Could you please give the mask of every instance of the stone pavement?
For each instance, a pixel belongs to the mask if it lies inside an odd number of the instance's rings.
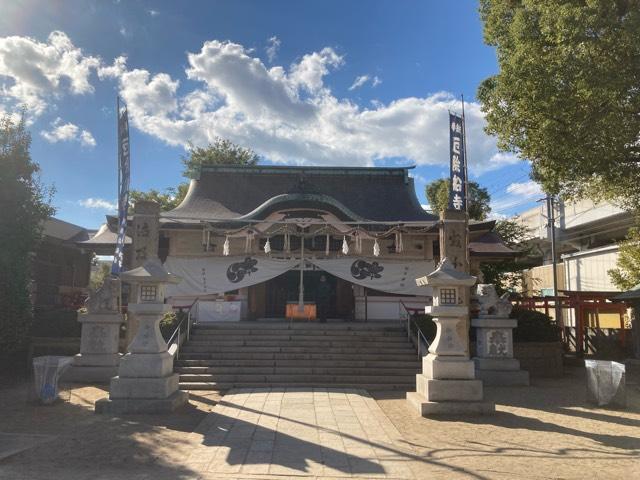
[[[434,480],[591,479],[636,479],[640,470],[640,386],[637,379],[627,378],[628,407],[622,410],[593,407],[586,402],[584,368],[567,368],[562,379],[533,379],[531,387],[486,387],[486,398],[498,405],[496,415],[464,418],[422,418],[408,405],[403,392],[339,392],[307,391],[233,392],[223,397],[219,392],[191,391],[189,406],[167,415],[96,416],[93,404],[108,394],[104,386],[72,386],[63,400],[47,407],[32,403],[32,381],[9,383],[0,378],[0,468],[0,480],[180,480],[330,478],[410,478]]]
[[[413,453],[400,443],[402,436],[370,395],[364,390],[348,390],[317,388],[310,390],[265,388],[231,390],[197,428],[195,434],[201,438],[201,444],[193,449],[186,462],[190,469],[215,478],[245,478],[271,476],[353,477],[415,479],[412,469]]]

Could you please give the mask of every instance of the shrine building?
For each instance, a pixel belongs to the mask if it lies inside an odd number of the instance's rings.
[[[157,254],[170,272],[183,278],[181,283],[167,287],[168,300],[176,307],[188,307],[198,300],[198,321],[280,319],[298,317],[316,320],[318,286],[322,276],[329,285],[331,300],[326,314],[331,319],[367,321],[399,319],[405,317],[408,309],[423,309],[431,300],[429,287],[417,287],[415,279],[431,273],[439,260],[439,218],[423,209],[416,195],[414,181],[407,168],[260,166],[203,166],[199,178],[192,179],[186,197],[176,209],[155,216],[136,208],[131,216],[129,231],[132,243],[125,247],[125,261],[130,268]],[[469,256],[472,272],[477,271],[479,263],[513,256],[512,252],[493,231],[495,221],[469,223]],[[109,217],[107,224],[84,246],[106,251],[114,246],[116,217]],[[136,225],[136,215],[141,215],[146,219]]]

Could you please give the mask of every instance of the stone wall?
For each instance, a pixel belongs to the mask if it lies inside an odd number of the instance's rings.
[[[530,375],[534,377],[561,377],[563,374],[563,352],[561,342],[523,342],[521,343],[514,343],[514,355],[520,362],[522,369],[529,371]]]

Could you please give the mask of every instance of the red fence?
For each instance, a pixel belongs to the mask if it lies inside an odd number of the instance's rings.
[[[556,320],[562,331],[562,339],[567,349],[574,350],[578,353],[592,353],[593,347],[593,335],[604,335],[608,336],[615,335],[623,348],[626,346],[627,336],[627,329],[625,325],[625,316],[629,306],[623,302],[614,302],[610,299],[620,292],[589,292],[561,291],[562,296],[524,297],[517,300],[513,303],[521,308],[543,312],[548,316],[556,318],[556,307],[560,314]],[[616,328],[608,327],[602,327],[600,315],[613,314],[619,316],[619,324]]]

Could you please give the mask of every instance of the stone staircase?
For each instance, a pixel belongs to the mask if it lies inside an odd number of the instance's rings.
[[[415,374],[420,372],[421,364],[414,348],[409,342],[399,322],[353,323],[321,323],[218,322],[197,325],[192,330],[190,340],[183,345],[175,365],[175,371],[180,374],[180,388],[187,390],[223,390],[242,387],[324,387],[411,391],[415,390]]]

